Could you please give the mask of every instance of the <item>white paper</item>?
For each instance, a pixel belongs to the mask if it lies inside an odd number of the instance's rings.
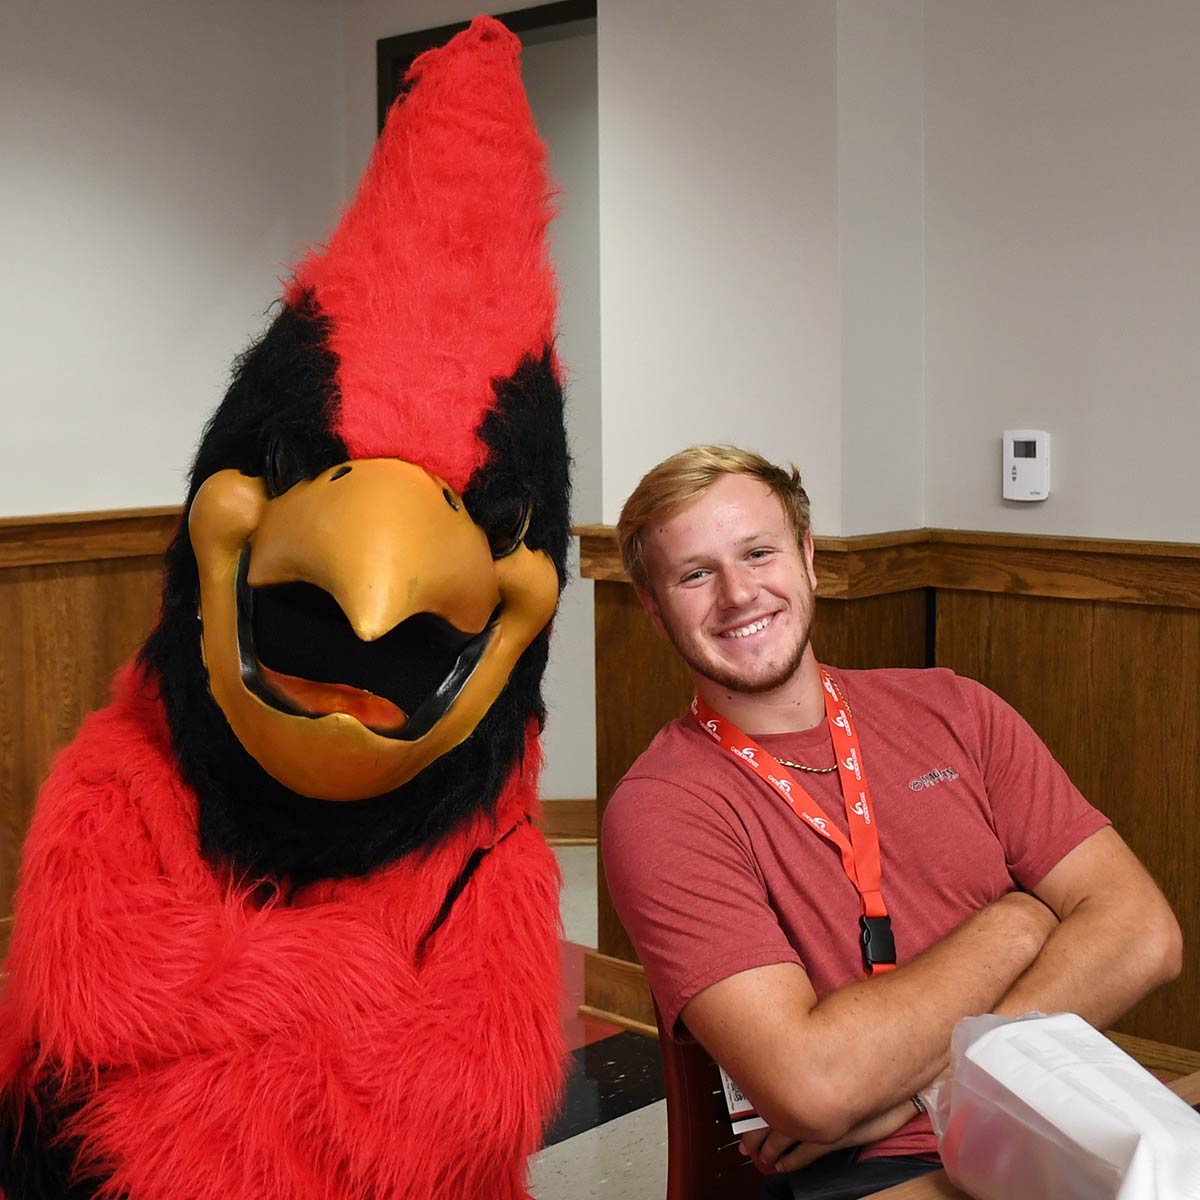
[[[967,1018],[954,1029],[951,1075],[928,1093],[947,1173],[958,1186],[979,1200],[1173,1200],[1200,1200],[1200,1115],[1111,1042],[1073,1013],[1008,1022],[996,1017]]]

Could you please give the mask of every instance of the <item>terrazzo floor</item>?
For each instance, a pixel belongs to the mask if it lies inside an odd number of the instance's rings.
[[[666,1191],[666,1119],[657,1042],[604,1023],[580,1019],[575,1011],[582,998],[584,951],[596,945],[596,849],[593,845],[555,848],[564,880],[561,903],[564,931],[562,957],[566,994],[562,1019],[572,1059],[563,1110],[547,1132],[546,1147],[530,1162],[530,1189],[537,1200],[661,1200]]]

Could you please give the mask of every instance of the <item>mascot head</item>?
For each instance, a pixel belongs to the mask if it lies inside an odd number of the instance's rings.
[[[544,155],[519,78],[519,41],[495,21],[481,17],[448,45],[415,61],[355,197],[326,246],[299,264],[271,328],[238,360],[230,389],[206,428],[194,465],[184,521],[168,553],[162,617],[142,655],[159,684],[182,773],[199,797],[202,844],[211,858],[300,879],[362,873],[434,840],[469,813],[490,809],[539,728],[548,628],[564,578],[569,490],[559,371],[553,350],[555,289],[545,241],[551,210]]]

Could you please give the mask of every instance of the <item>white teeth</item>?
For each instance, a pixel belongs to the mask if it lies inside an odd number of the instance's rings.
[[[766,617],[738,629],[726,632],[721,636],[736,638],[744,638],[760,631],[766,627],[771,621],[772,617]]]

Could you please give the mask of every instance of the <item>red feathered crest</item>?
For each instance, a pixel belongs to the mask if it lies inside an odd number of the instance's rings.
[[[294,302],[308,290],[332,326],[328,345],[338,358],[339,410],[333,425],[353,457],[395,457],[422,464],[461,491],[488,454],[476,431],[493,400],[492,381],[510,376],[525,355],[540,356],[554,335],[555,287],[546,244],[546,228],[552,216],[545,147],[537,135],[519,75],[520,41],[497,22],[482,15],[445,47],[420,56],[409,71],[409,92],[393,107],[356,196],[324,250],[313,253],[298,268],[287,299]]]

